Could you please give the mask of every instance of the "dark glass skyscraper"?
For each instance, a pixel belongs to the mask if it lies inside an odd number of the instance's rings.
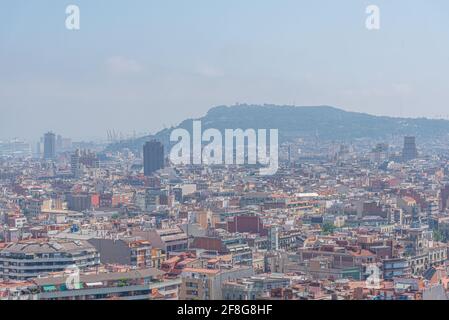
[[[415,137],[413,136],[408,136],[404,137],[404,145],[402,155],[404,161],[409,161],[417,158],[418,157],[418,153],[417,151]]]
[[[159,142],[154,140],[152,141],[146,142],[143,148],[143,153],[144,175],[149,176],[158,170],[164,168],[164,146]]]
[[[54,133],[50,132],[49,132],[44,135],[44,159],[46,160],[50,160],[55,158],[56,156],[56,137]]]

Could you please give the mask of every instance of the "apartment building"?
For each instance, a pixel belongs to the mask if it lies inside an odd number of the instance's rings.
[[[180,252],[184,251],[188,249],[188,237],[186,233],[182,229],[178,227],[162,229],[156,229],[149,231],[148,235],[148,239],[154,247],[160,248],[167,253],[172,252]]]
[[[74,288],[68,288],[66,284],[67,276],[62,276],[34,279],[33,282],[37,285],[38,297],[39,300],[167,300],[177,300],[179,287],[181,282],[180,279],[174,279],[166,280],[163,278],[164,272],[158,270],[153,268],[142,269],[112,272],[89,273],[81,274],[78,281],[75,283]]]
[[[110,239],[94,238],[87,241],[95,247],[100,254],[101,263],[106,264],[118,264],[134,266],[140,268],[149,267],[160,268],[167,255],[161,251],[162,249],[152,247],[149,241],[124,238],[125,239]]]
[[[63,272],[46,277],[32,279],[26,282],[0,283],[0,300],[177,300],[181,279],[164,279],[164,274],[165,273],[153,268],[147,269],[130,269],[104,270],[93,272],[83,272],[77,277],[73,278],[69,278],[69,274]]]
[[[0,278],[7,280],[25,280],[45,275],[54,272],[62,271],[69,266],[75,265],[81,269],[98,265],[100,262],[99,254],[95,248],[87,242],[79,240],[49,241],[30,241],[11,243],[0,250]]]
[[[252,276],[254,273],[253,268],[245,267],[238,267],[240,268],[218,269],[196,268],[185,268],[181,275],[182,281],[180,289],[180,299],[185,300],[220,300],[223,298],[221,289],[224,282],[240,278]]]
[[[247,278],[241,278],[226,282],[223,284],[222,289],[223,298],[227,300],[256,300],[267,294],[270,290],[286,288],[291,285],[291,279],[281,274],[268,274],[264,275],[260,275]]]

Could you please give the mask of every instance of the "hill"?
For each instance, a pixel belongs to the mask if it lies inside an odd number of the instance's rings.
[[[362,138],[382,139],[397,135],[401,136],[410,135],[426,138],[445,135],[449,134],[449,121],[423,118],[400,118],[370,115],[365,113],[351,112],[329,106],[300,107],[290,106],[262,105],[237,105],[233,106],[220,106],[210,109],[206,115],[198,119],[189,119],[182,122],[177,128],[182,128],[192,131],[192,120],[202,120],[202,129],[215,128],[220,130],[241,128],[242,129],[279,129],[280,142],[299,137],[317,137],[322,140],[347,141]],[[162,130],[153,136],[142,137],[137,139],[124,141],[110,145],[108,150],[115,150],[126,148],[137,150],[141,148],[144,142],[154,138],[163,142],[167,148],[170,144],[169,139],[171,131],[176,128]]]

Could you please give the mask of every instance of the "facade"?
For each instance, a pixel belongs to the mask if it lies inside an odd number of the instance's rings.
[[[180,228],[176,227],[177,228],[157,229],[149,231],[148,235],[148,239],[154,247],[162,249],[165,253],[176,252],[180,252],[184,251],[188,249],[188,237],[186,233]]]
[[[38,300],[144,300],[176,300],[178,297],[178,292],[180,280],[165,280],[161,277],[164,273],[155,269],[139,269],[122,272],[118,272],[91,274],[81,274],[77,288],[71,289],[66,288],[66,277],[42,278],[33,280],[39,289]]]
[[[412,274],[417,275],[421,275],[427,270],[432,267],[442,265],[447,259],[447,246],[434,246],[436,247],[426,248],[423,253],[419,254],[409,257],[409,266],[410,264]]]
[[[269,275],[261,275],[225,282],[222,287],[222,295],[224,300],[254,300],[261,299],[268,290],[287,288],[291,284],[291,280],[287,277],[280,275],[271,274]]]
[[[54,133],[50,132],[49,132],[44,135],[44,159],[46,160],[50,160],[55,159],[56,155],[56,137]]]
[[[128,265],[140,268],[150,267],[153,268],[160,268],[166,256],[161,249],[153,248],[148,241],[139,240],[117,239],[119,240],[107,239],[101,239],[95,238],[87,241],[94,246],[100,254],[100,261],[104,264],[115,264]]]
[[[449,206],[449,184],[447,184],[443,187],[441,188],[439,197],[440,197],[439,201],[440,205],[440,209],[443,211],[447,209]]]
[[[209,251],[214,252],[218,255],[223,255],[232,254],[232,262],[237,265],[242,265],[251,266],[253,262],[253,254],[252,250],[245,239],[241,237],[226,237],[222,238],[215,236],[196,236],[192,244],[192,248],[200,249]]]
[[[161,142],[155,141],[146,142],[143,148],[143,152],[144,176],[150,176],[156,171],[164,168],[164,147]]]
[[[4,248],[0,250],[0,277],[6,280],[25,280],[49,274],[49,273],[62,271],[69,267],[76,265],[80,269],[96,266],[100,263],[99,254],[95,248],[85,241],[78,240],[74,241],[69,240],[65,241],[51,241],[35,242],[35,241],[11,243]]]
[[[67,202],[69,211],[70,210],[78,211],[80,212],[91,209],[93,205],[92,200],[92,195],[88,194],[69,194],[67,197]]]
[[[80,165],[80,154],[79,150],[76,150],[74,154],[71,155],[71,170],[72,174],[74,177],[78,177],[80,173],[81,168]]]
[[[222,288],[223,282],[245,277],[249,277],[253,275],[253,269],[246,267],[244,268],[216,269],[194,268],[185,268],[181,274],[182,282],[180,289],[180,299],[185,300],[222,300]]]
[[[418,153],[417,151],[415,137],[411,136],[406,136],[408,137],[404,137],[404,144],[403,148],[402,155],[404,161],[409,161],[417,158],[418,157]]]
[[[104,272],[97,272],[81,273],[78,278],[69,279],[69,274],[62,273],[49,277],[45,277],[33,279],[27,282],[19,283],[3,289],[3,296],[0,285],[0,300],[177,300],[178,296],[179,286],[181,282],[179,279],[173,279],[167,280],[163,278],[164,273],[156,269],[148,268],[150,269],[122,270]]]
[[[409,277],[411,274],[411,269],[408,260],[403,258],[398,258],[394,259],[385,259],[383,262],[383,278],[387,280],[391,280],[398,277]]]

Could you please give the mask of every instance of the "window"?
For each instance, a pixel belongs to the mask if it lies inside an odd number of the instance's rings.
[[[186,293],[187,295],[198,296],[198,291],[196,290],[187,290]]]

